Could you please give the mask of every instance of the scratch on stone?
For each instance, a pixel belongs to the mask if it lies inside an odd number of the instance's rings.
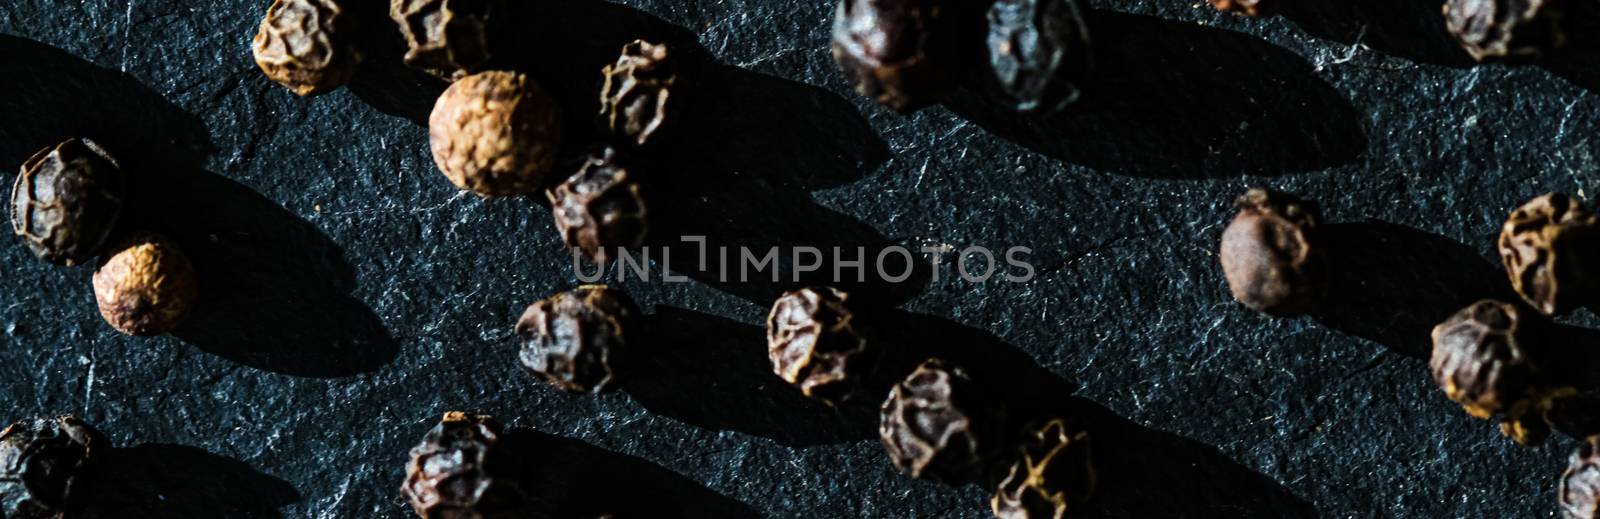
[[[1361,49],[1371,49],[1362,43],[1368,27],[1363,25],[1343,57],[1335,58],[1331,61],[1320,62],[1315,68],[1313,72],[1322,72],[1330,65],[1339,65],[1352,62]]]
[[[137,0],[129,0],[125,14],[124,35],[124,39],[122,45],[122,56],[119,64],[121,72],[127,73],[127,60],[128,50],[130,46],[128,42],[130,35],[132,24],[132,14],[134,5]]]
[[[418,214],[432,212],[443,209],[452,204],[468,197],[472,194],[467,191],[461,191],[442,202],[434,206],[406,209],[358,209],[347,211],[328,212],[327,214],[331,216],[346,216],[385,213],[399,213]]]
[[[927,172],[928,167],[930,159],[925,159],[924,163],[920,169],[916,182],[914,184],[914,189],[920,188],[921,183]]]
[[[85,388],[85,396],[83,413],[87,416],[92,405],[93,388],[96,377],[95,371],[96,365],[94,351],[94,341],[91,341],[91,347],[88,357],[88,370]]]

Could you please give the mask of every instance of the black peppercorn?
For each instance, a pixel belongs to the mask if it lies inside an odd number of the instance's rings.
[[[1570,457],[1568,466],[1562,476],[1559,488],[1559,497],[1560,507],[1564,517],[1568,519],[1600,519],[1600,435],[1588,437]]]
[[[84,263],[99,254],[118,221],[124,205],[125,178],[116,160],[95,143],[86,139],[71,139],[36,153],[24,163],[14,185],[11,201],[11,218],[14,231],[37,257],[49,262],[69,266]]]
[[[1276,0],[1209,0],[1209,3],[1218,10],[1223,11],[1229,11],[1242,13],[1251,16],[1262,16],[1270,14],[1276,6]]]
[[[860,387],[861,379],[869,369],[874,357],[865,329],[845,292],[829,287],[811,287],[785,293],[774,303],[767,320],[768,353],[775,373],[781,378],[799,388],[805,395],[830,403],[840,402]]]
[[[1089,46],[1088,31],[1075,0],[995,0],[988,12],[988,44],[990,63],[1002,87],[1012,98],[1018,111],[1054,111],[1077,99],[1080,91],[1074,83],[1087,72],[1092,62]]]
[[[555,101],[531,79],[521,73],[492,71],[468,76],[451,85],[438,99],[430,116],[430,143],[437,166],[457,186],[486,197],[530,194],[538,191],[555,162],[562,138],[560,110]]]
[[[114,246],[114,253],[94,273],[92,281],[99,309],[104,319],[117,330],[135,336],[159,335],[173,330],[189,313],[199,296],[197,276],[188,258],[176,244],[166,237],[151,233],[137,233]]]
[[[956,39],[944,0],[841,0],[836,10],[832,36],[832,54],[844,72],[855,84],[858,92],[902,113],[910,112],[940,100],[952,85],[951,62],[957,60],[956,48],[952,44]]]
[[[1531,57],[1564,44],[1565,38],[1560,24],[1563,0],[1446,0],[1444,10],[1447,30],[1475,60]]]
[[[297,95],[306,96],[328,92],[349,82],[361,57],[351,42],[352,19],[335,0],[276,0],[267,12],[253,41],[252,50],[256,63],[269,78],[287,87]]]
[[[398,23],[408,48],[403,60],[410,66],[447,80],[457,80],[482,68],[491,58],[491,38],[494,31],[493,25],[505,10],[503,0],[391,0],[390,15]]]
[[[1554,388],[1543,372],[1544,332],[1538,314],[1526,315],[1513,304],[1484,299],[1458,312],[1432,330],[1433,348],[1430,363],[1433,378],[1450,399],[1458,403],[1472,416],[1487,420],[1497,414],[1503,416],[1501,431],[1522,444],[1538,444],[1549,434],[1548,413],[1553,400],[1569,390]]]
[[[1060,519],[1077,509],[1093,494],[1097,481],[1097,473],[1092,464],[1088,432],[1071,428],[1067,421],[1058,418],[1029,426],[1022,441],[1018,459],[1014,462],[991,500],[991,506],[998,519],[1034,519],[1045,518]]]
[[[1276,315],[1295,315],[1309,310],[1321,282],[1322,262],[1318,231],[1319,219],[1311,205],[1290,195],[1262,189],[1252,189],[1237,199],[1238,214],[1223,233],[1219,255],[1224,274],[1234,299],[1250,309]]]
[[[627,364],[629,355],[636,346],[630,344],[637,332],[640,312],[633,300],[622,291],[599,285],[588,285],[554,295],[531,305],[516,323],[515,332],[521,344],[518,360],[527,372],[557,388],[570,393],[598,393],[612,388]]]
[[[1515,210],[1504,225],[1498,241],[1499,251],[1514,288],[1527,302],[1546,315],[1559,315],[1600,298],[1600,219],[1576,201],[1564,195],[1552,193],[1538,197]]]
[[[617,61],[602,70],[604,81],[601,91],[599,121],[601,128],[619,139],[637,147],[643,147],[656,140],[677,116],[679,100],[679,73],[676,61],[670,56],[666,45],[637,40],[626,45]]]
[[[972,482],[985,477],[998,447],[997,435],[1004,421],[996,406],[965,372],[938,359],[929,359],[894,387],[880,410],[880,438],[894,465],[911,477],[953,484]]]
[[[579,171],[548,193],[556,226],[568,248],[599,264],[608,264],[618,249],[634,248],[641,245],[649,229],[646,204],[641,185],[631,174],[633,167],[616,149],[607,148],[586,161]]]
[[[490,416],[460,412],[447,412],[439,422],[411,452],[401,492],[419,516],[425,519],[512,519],[524,500],[510,468],[501,466],[508,461],[500,446],[501,428]]]
[[[106,447],[104,439],[92,428],[74,416],[65,416],[57,418],[40,418],[15,422],[0,432],[0,517],[23,519],[61,518],[66,511],[79,505],[86,474]]]

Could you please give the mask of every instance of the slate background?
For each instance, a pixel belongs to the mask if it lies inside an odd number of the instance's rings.
[[[1027,245],[1040,272],[1033,282],[974,285],[922,270],[912,283],[851,287],[900,308],[879,318],[889,343],[909,356],[939,354],[967,362],[1025,409],[1062,405],[1092,424],[1105,473],[1092,517],[1542,517],[1554,514],[1555,479],[1575,441],[1560,435],[1541,448],[1519,448],[1445,401],[1426,376],[1427,329],[1459,306],[1506,290],[1491,244],[1504,215],[1522,200],[1555,189],[1589,200],[1595,191],[1599,75],[1587,41],[1543,64],[1469,66],[1441,32],[1436,3],[1425,0],[1304,0],[1280,17],[1256,20],[1218,14],[1192,0],[1090,1],[1101,70],[1085,101],[1061,117],[1038,121],[1010,116],[975,82],[945,105],[900,118],[853,94],[827,54],[829,1],[570,1],[518,3],[502,64],[532,71],[567,107],[574,161],[594,137],[584,130],[600,68],[626,40],[647,35],[697,50],[701,85],[677,150],[655,157],[662,237],[699,233],[728,246]],[[143,340],[116,335],[96,316],[87,268],[59,269],[38,263],[14,240],[0,248],[0,404],[9,420],[37,414],[79,413],[115,442],[95,511],[162,517],[409,517],[396,491],[408,450],[446,409],[477,409],[497,415],[534,447],[529,467],[566,513],[645,512],[691,516],[985,517],[987,491],[941,487],[900,477],[879,451],[869,402],[835,412],[807,402],[766,372],[760,325],[771,298],[790,284],[720,283],[676,259],[696,283],[623,283],[651,315],[649,369],[620,392],[592,398],[557,395],[518,372],[508,329],[526,303],[577,283],[540,200],[480,200],[455,190],[434,170],[421,123],[441,85],[399,67],[392,33],[373,33],[368,62],[352,87],[317,99],[296,99],[255,70],[247,43],[269,1],[9,1],[0,4],[0,161],[8,184],[26,154],[73,134],[101,139],[142,179],[133,222],[177,235],[202,270],[206,302],[176,335]],[[1253,315],[1230,301],[1213,252],[1234,196],[1251,186],[1277,186],[1321,201],[1341,276],[1316,316],[1283,320]]]

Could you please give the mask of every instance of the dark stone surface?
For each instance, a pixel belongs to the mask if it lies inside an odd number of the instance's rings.
[[[595,138],[589,125],[601,66],[633,37],[664,39],[693,63],[699,87],[675,151],[655,156],[662,220],[656,236],[694,283],[622,283],[650,314],[652,350],[641,375],[612,395],[573,398],[542,387],[516,368],[510,325],[527,303],[577,283],[541,200],[483,201],[455,190],[433,167],[422,122],[442,84],[399,66],[395,34],[368,37],[368,60],[350,89],[302,100],[267,80],[252,64],[247,43],[269,1],[72,1],[12,0],[0,3],[0,173],[6,187],[26,154],[72,135],[95,138],[121,157],[144,191],[134,224],[169,231],[194,255],[205,284],[203,308],[176,335],[144,340],[116,335],[96,315],[87,268],[59,269],[35,261],[18,241],[0,249],[0,404],[8,421],[35,414],[80,413],[116,443],[98,508],[138,517],[409,517],[397,491],[408,450],[446,409],[494,413],[530,444],[528,468],[569,514],[636,497],[661,505],[620,511],[686,516],[985,517],[987,491],[912,482],[894,472],[874,438],[873,398],[832,409],[807,402],[766,370],[760,326],[770,300],[793,283],[724,282],[672,236],[704,234],[712,245],[884,247],[893,244],[1032,248],[1039,277],[1028,283],[958,281],[949,262],[898,285],[870,279],[847,286],[897,308],[880,317],[898,356],[879,377],[890,380],[916,357],[936,353],[968,364],[1020,410],[1067,412],[1093,423],[1104,472],[1094,517],[1292,517],[1296,516],[1523,517],[1553,514],[1556,479],[1574,440],[1560,435],[1541,448],[1520,448],[1446,401],[1426,375],[1426,329],[1472,299],[1507,291],[1491,245],[1504,215],[1528,197],[1560,190],[1587,200],[1599,189],[1600,62],[1588,37],[1543,64],[1473,66],[1444,38],[1435,0],[1303,0],[1279,17],[1257,20],[1214,13],[1197,0],[1092,1],[1101,74],[1080,105],[1049,119],[1009,116],[977,79],[946,104],[903,118],[852,94],[827,53],[828,1],[668,0],[518,2],[499,64],[530,70],[566,106],[574,161]],[[1213,252],[1236,195],[1251,186],[1270,186],[1320,201],[1343,273],[1315,316],[1269,320],[1231,302]],[[1600,428],[1581,401],[1562,429],[1578,435]],[[1575,342],[1595,337],[1592,313],[1568,320]]]

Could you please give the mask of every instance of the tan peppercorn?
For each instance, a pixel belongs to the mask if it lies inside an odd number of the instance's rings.
[[[637,147],[644,147],[653,141],[667,123],[678,118],[675,114],[678,102],[673,94],[679,88],[676,62],[670,56],[667,45],[637,40],[626,45],[616,62],[603,68],[602,75],[604,79],[601,90],[599,122],[601,128]]]
[[[1275,3],[1271,0],[1209,0],[1211,5],[1219,11],[1228,11],[1241,13],[1251,16],[1261,16],[1270,13],[1270,7]]]
[[[506,8],[501,0],[391,0],[390,16],[398,25],[408,47],[404,60],[407,65],[452,82],[460,79],[484,66],[491,59],[490,42],[493,23]]]
[[[116,329],[129,335],[142,336],[156,335],[172,331],[190,311],[198,297],[198,283],[196,274],[188,258],[169,238],[153,233],[139,233],[112,249],[116,252],[100,266],[93,276],[93,286],[100,311],[105,320]]]
[[[1092,495],[1097,483],[1097,473],[1091,461],[1090,440],[1088,432],[1070,427],[1065,420],[1057,418],[1028,427],[1019,450],[1019,457],[1012,465],[991,500],[991,507],[998,519],[1062,519],[1081,507]]]
[[[430,142],[437,166],[455,185],[486,197],[530,194],[538,191],[546,175],[553,167],[562,139],[561,117],[556,102],[531,79],[519,72],[491,71],[465,77],[448,88],[438,100],[430,117]]]
[[[775,302],[768,315],[767,328],[768,355],[776,375],[798,388],[807,396],[831,403],[841,402],[861,386],[861,379],[869,372],[875,356],[865,328],[859,319],[848,294],[832,287],[809,287],[785,293]]]
[[[615,148],[607,148],[588,159],[578,172],[547,193],[557,229],[567,247],[591,261],[604,265],[619,255],[620,251],[640,247],[649,231],[648,208],[641,184],[633,178],[632,166]]]
[[[1576,201],[1564,195],[1553,193],[1535,198],[1513,211],[1504,225],[1498,241],[1500,255],[1514,288],[1527,302],[1546,315],[1559,315],[1600,298],[1600,251],[1600,219]]]
[[[349,82],[362,55],[352,46],[350,34],[354,23],[340,5],[332,0],[276,0],[267,12],[252,43],[252,52],[257,64],[269,78],[287,87],[297,95],[308,96],[329,92]]]

